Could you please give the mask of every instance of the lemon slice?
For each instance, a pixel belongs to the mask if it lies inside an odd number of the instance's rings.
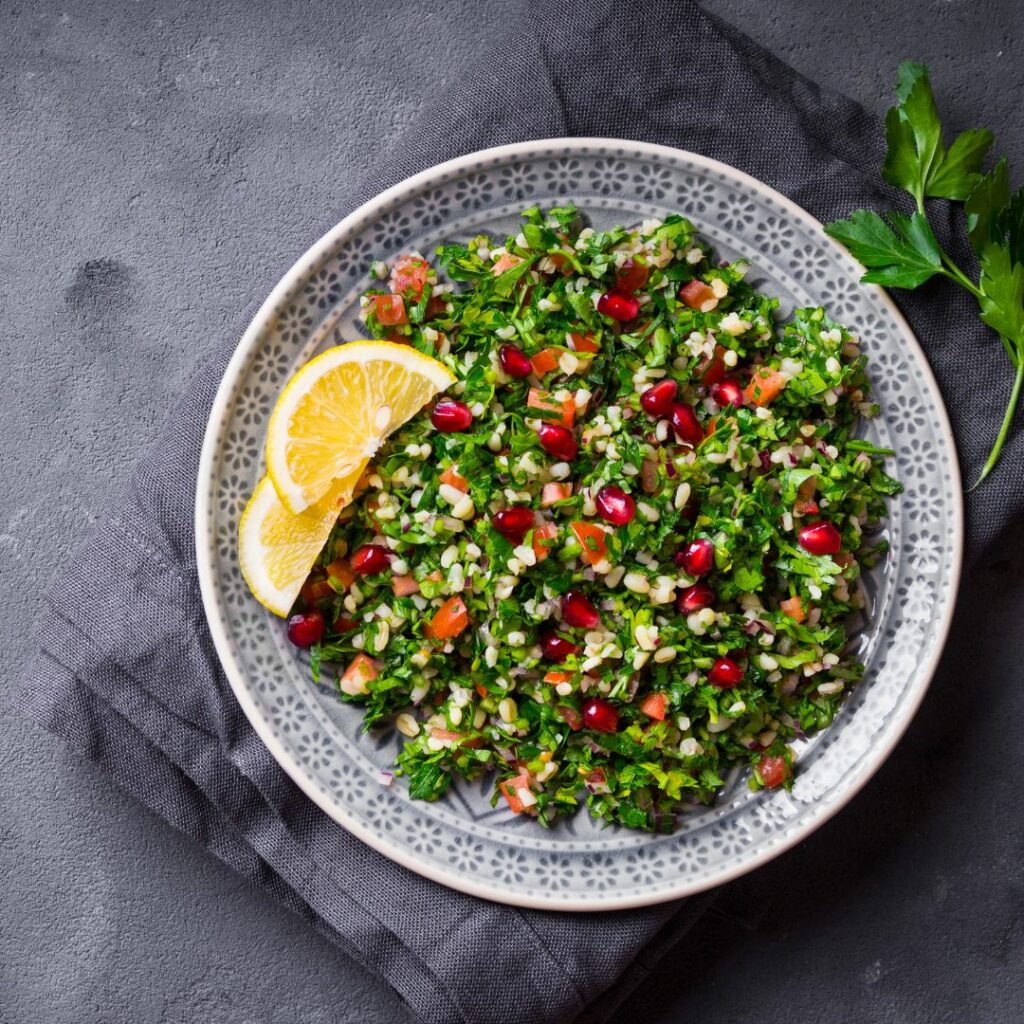
[[[271,415],[267,439],[267,472],[285,508],[299,513],[326,495],[334,481],[348,476],[374,454],[384,438],[400,426],[456,379],[442,363],[408,346],[388,341],[353,341],[324,352],[301,369],[286,386]]]
[[[242,574],[254,595],[269,610],[280,616],[286,616],[328,538],[341,510],[349,503],[365,466],[365,462],[348,478],[338,481],[321,500],[300,514],[293,514],[282,505],[270,480],[265,476],[257,486],[241,518],[239,525],[239,557]]]

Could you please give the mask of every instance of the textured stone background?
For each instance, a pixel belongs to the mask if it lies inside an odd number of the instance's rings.
[[[348,177],[363,174],[392,133],[415,119],[423,98],[444,84],[448,69],[480,49],[505,5],[499,0],[313,4],[222,0],[218,4],[0,2],[0,356],[5,377],[0,412],[4,488],[0,494],[0,607],[7,681],[12,686],[31,656],[31,621],[41,588],[98,510],[113,500],[137,452],[147,444],[203,350],[214,339],[235,338],[292,259],[338,219]],[[704,923],[644,996],[643,1020],[722,1022],[1017,1022],[1024,1006],[1020,780],[1024,705],[1010,684],[1024,658],[1024,631],[1005,612],[998,595],[1020,582],[992,566],[992,607],[961,610],[958,628],[974,635],[974,673],[947,665],[900,751],[851,807],[826,827],[831,849],[842,836],[850,856],[829,863],[815,838],[761,872],[776,901],[758,926],[744,929],[721,915]],[[307,928],[138,806],[42,732],[8,713],[6,693],[0,700],[0,1017],[3,1024],[140,1021],[269,1024],[408,1021],[395,996]],[[708,6],[812,76],[883,110],[898,59],[914,55],[930,62],[942,105],[958,128],[977,120],[994,128],[1020,172],[1024,159],[1019,103],[1024,89],[1024,16],[1019,0],[772,0],[705,0]],[[635,1006],[620,1021],[642,1017]]]

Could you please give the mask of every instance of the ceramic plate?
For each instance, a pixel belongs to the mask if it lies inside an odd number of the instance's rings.
[[[880,766],[908,725],[928,686],[949,625],[958,580],[962,531],[961,488],[951,432],[932,373],[906,323],[882,290],[858,284],[859,268],[809,215],[772,189],[726,165],[679,150],[625,141],[575,139],[523,143],[481,152],[445,163],[391,188],[344,219],[294,265],[263,305],[233,356],[213,406],[199,469],[196,528],[199,572],[206,613],[224,669],[242,708],[273,755],[302,789],[337,822],[393,860],[438,882],[495,901],[552,909],[601,911],[671,900],[722,883],[756,867],[798,842],[842,807]],[[889,556],[868,581],[870,608],[858,640],[868,671],[829,730],[798,747],[799,769],[793,790],[752,792],[738,778],[712,807],[692,812],[673,836],[652,836],[593,824],[585,811],[549,831],[489,803],[492,781],[458,786],[437,804],[411,801],[402,779],[387,788],[379,779],[400,745],[393,731],[362,733],[360,711],[312,684],[305,664],[285,638],[283,625],[252,599],[238,569],[238,517],[263,470],[262,439],[272,405],[292,373],[318,350],[361,335],[356,313],[370,263],[414,248],[429,254],[443,240],[463,240],[479,232],[512,233],[522,207],[573,201],[596,226],[626,225],[680,211],[728,258],[747,257],[755,281],[781,299],[783,314],[795,305],[821,304],[861,337],[882,415],[867,428],[868,438],[897,451],[889,467],[906,489],[891,505]]]

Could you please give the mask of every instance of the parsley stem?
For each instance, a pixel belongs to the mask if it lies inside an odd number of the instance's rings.
[[[1024,379],[1024,358],[1018,357],[1014,382],[1010,397],[997,438],[979,477],[967,491],[972,491],[980,485],[997,463],[1011,427],[1017,408]]]
[[[946,268],[941,272],[947,277],[967,290],[979,301],[981,301],[983,294],[980,288],[973,283],[960,269],[945,252],[941,252],[941,257]]]

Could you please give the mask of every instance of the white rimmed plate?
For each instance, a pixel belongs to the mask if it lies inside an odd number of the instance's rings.
[[[377,196],[334,227],[293,266],[257,313],[229,364],[212,409],[201,458],[196,501],[196,538],[199,576],[208,622],[228,680],[254,728],[282,767],[325,812],[368,844],[415,872],[473,895],[518,905],[567,910],[608,910],[672,900],[733,879],[785,851],[838,811],[882,764],[908,725],[928,686],[949,626],[959,575],[962,534],[961,488],[950,427],[933,376],[906,322],[882,290],[858,284],[859,267],[805,211],[760,182],[724,164],[683,151],[642,143],[597,139],[565,139],[523,143],[470,154],[423,172]],[[489,803],[492,782],[458,786],[438,804],[411,801],[401,780],[386,788],[379,779],[399,747],[394,733],[363,733],[360,711],[312,684],[306,665],[284,638],[283,624],[251,598],[237,566],[237,527],[242,508],[263,470],[262,439],[271,408],[289,376],[318,350],[361,335],[356,313],[370,261],[487,231],[501,236],[513,228],[523,207],[572,201],[599,227],[681,212],[728,258],[747,257],[753,278],[787,307],[819,303],[861,337],[881,412],[865,435],[897,452],[888,467],[904,484],[886,526],[891,552],[868,580],[872,608],[858,642],[868,670],[830,729],[799,746],[799,771],[793,790],[753,793],[739,780],[713,807],[692,812],[673,836],[652,836],[594,825],[585,812],[549,831]]]

